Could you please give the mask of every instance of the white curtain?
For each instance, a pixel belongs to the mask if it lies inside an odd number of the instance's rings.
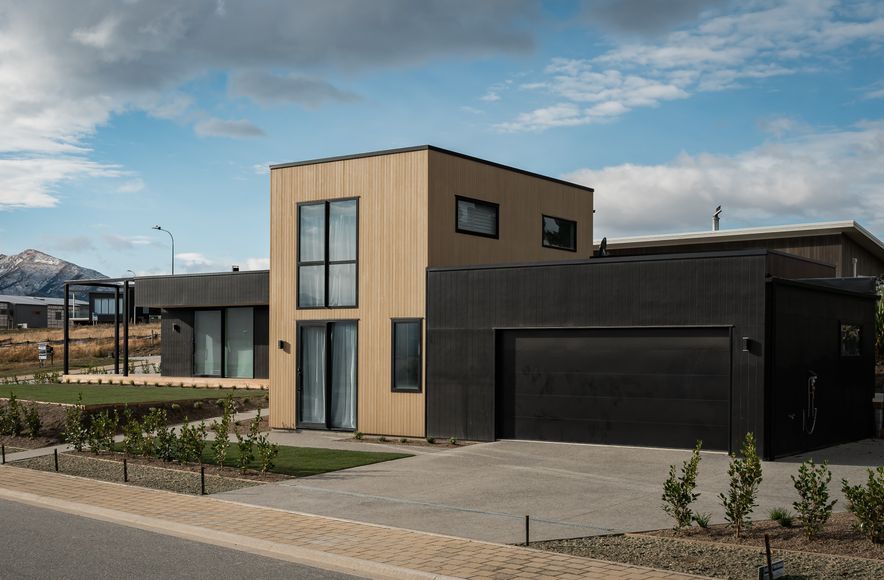
[[[325,257],[324,247],[325,241],[325,205],[319,204],[300,206],[299,225],[299,261],[303,262],[318,261],[323,261]]]
[[[338,202],[331,202],[329,208],[329,260],[333,262],[351,260],[356,260],[356,237],[357,205],[356,199]]]
[[[332,324],[331,399],[331,428],[355,429],[356,424],[356,403],[357,329],[355,322],[341,322]]]
[[[317,266],[303,266],[299,268],[298,278],[299,286],[298,290],[299,294],[298,304],[302,307],[325,306],[325,265],[319,265]]]
[[[301,410],[301,421],[305,423],[325,424],[326,345],[326,326],[303,326],[302,331],[302,353],[303,357],[301,370],[302,374],[302,391],[300,400]]]
[[[200,311],[195,311],[194,328],[194,376],[221,376],[221,312],[217,310]]]
[[[230,308],[225,311],[226,318],[225,355],[225,376],[235,378],[253,378],[254,346],[254,331],[253,308]]]

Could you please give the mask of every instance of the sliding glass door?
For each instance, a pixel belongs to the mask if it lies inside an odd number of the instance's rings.
[[[305,427],[351,430],[356,429],[357,371],[357,325],[355,321],[301,323],[299,330],[300,345],[298,375],[298,393],[299,425]]]
[[[236,378],[254,378],[254,308],[229,308],[225,310],[225,377]]]
[[[199,310],[194,312],[194,376],[207,376],[220,377],[222,373],[222,318],[220,310]]]

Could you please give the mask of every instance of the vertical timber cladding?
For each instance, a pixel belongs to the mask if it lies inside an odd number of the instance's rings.
[[[270,413],[272,427],[279,428],[296,428],[296,322],[310,320],[358,320],[358,356],[357,429],[369,433],[403,436],[424,436],[424,393],[391,393],[391,318],[424,318],[427,257],[427,149],[389,154],[275,168],[271,169],[271,201],[270,376],[271,380]],[[359,198],[358,249],[358,307],[339,309],[296,309],[297,269],[297,203],[351,197]],[[284,349],[277,348],[279,340],[284,341]]]
[[[593,259],[582,263],[551,264],[473,269],[431,269],[428,275],[427,430],[430,436],[485,440],[495,439],[496,376],[500,375],[497,339],[503,329],[601,327],[732,326],[731,361],[730,449],[738,448],[741,439],[748,430],[764,440],[764,358],[766,253],[762,249],[714,254],[674,255],[655,257]],[[741,350],[742,336],[750,338],[749,352]]]

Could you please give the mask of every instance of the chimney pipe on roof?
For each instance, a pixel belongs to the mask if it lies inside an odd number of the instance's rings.
[[[233,265],[232,268],[232,272],[239,272],[239,266],[237,265]]]
[[[720,225],[720,216],[722,212],[721,205],[717,206],[713,215],[713,219],[712,223],[713,231],[719,231]]]

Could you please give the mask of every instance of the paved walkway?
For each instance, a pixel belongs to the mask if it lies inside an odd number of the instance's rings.
[[[626,565],[516,547],[252,506],[205,497],[184,495],[7,466],[0,467],[0,498],[128,525],[163,533],[262,554],[323,568],[377,578],[550,578],[573,580],[584,578],[639,579],[697,578],[690,576]]]

